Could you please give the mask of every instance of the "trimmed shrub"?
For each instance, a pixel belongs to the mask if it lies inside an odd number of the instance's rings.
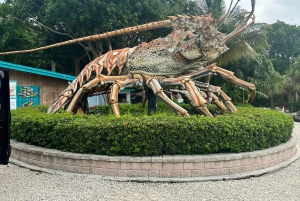
[[[117,118],[111,114],[110,106],[103,106],[91,109],[91,115],[72,115],[61,110],[56,114],[46,114],[47,106],[42,106],[19,109],[12,111],[12,138],[18,141],[43,147],[78,153],[85,153],[111,155],[153,156],[166,154],[170,155],[177,154],[205,154],[225,152],[243,152],[263,149],[281,144],[288,141],[291,137],[294,122],[291,116],[277,111],[247,106],[242,106],[238,107],[238,112],[234,113],[227,113],[211,118],[200,115],[196,115],[193,111],[189,111],[190,114],[195,114],[188,118],[183,118],[170,111],[170,109],[163,104],[158,104],[158,112],[150,116],[147,116],[147,110],[141,108],[140,104],[132,105],[120,105],[121,117]],[[221,111],[215,107],[209,107],[210,111],[216,115]],[[192,110],[188,105],[183,105],[185,109]]]

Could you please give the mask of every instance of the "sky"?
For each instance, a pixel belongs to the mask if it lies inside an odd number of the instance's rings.
[[[256,0],[255,13],[256,18],[256,22],[261,22],[270,24],[274,23],[278,20],[283,21],[288,24],[300,26],[300,0]],[[240,0],[239,4],[241,8],[245,9],[249,11],[251,10],[251,0]],[[229,6],[231,0],[224,0],[227,6]],[[234,4],[238,0],[233,0]],[[0,0],[0,3],[5,1],[4,0]]]
[[[274,23],[278,20],[282,21],[288,24],[300,26],[300,0],[256,0],[255,9],[256,22],[261,22],[270,24]],[[239,4],[241,8],[245,9],[249,11],[251,10],[251,0],[240,0]],[[225,0],[226,5],[229,6],[231,0]],[[233,5],[234,5],[237,0],[233,0]]]

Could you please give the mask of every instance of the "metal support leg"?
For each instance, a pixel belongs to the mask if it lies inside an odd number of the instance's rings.
[[[148,115],[151,115],[154,111],[154,114],[157,110],[157,98],[155,94],[154,94],[152,89],[148,89],[147,95],[148,97]]]

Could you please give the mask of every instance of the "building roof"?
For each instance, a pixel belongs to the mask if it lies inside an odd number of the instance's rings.
[[[59,73],[52,71],[50,71],[42,69],[25,66],[11,63],[2,61],[0,61],[0,67],[11,70],[13,70],[30,73],[50,77],[61,79],[69,81],[73,81],[76,77],[75,76],[71,76],[66,74]]]

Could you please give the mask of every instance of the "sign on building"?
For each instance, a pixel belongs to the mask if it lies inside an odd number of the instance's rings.
[[[40,87],[38,86],[17,86],[17,108],[22,108],[31,106],[35,106],[40,104]]]

